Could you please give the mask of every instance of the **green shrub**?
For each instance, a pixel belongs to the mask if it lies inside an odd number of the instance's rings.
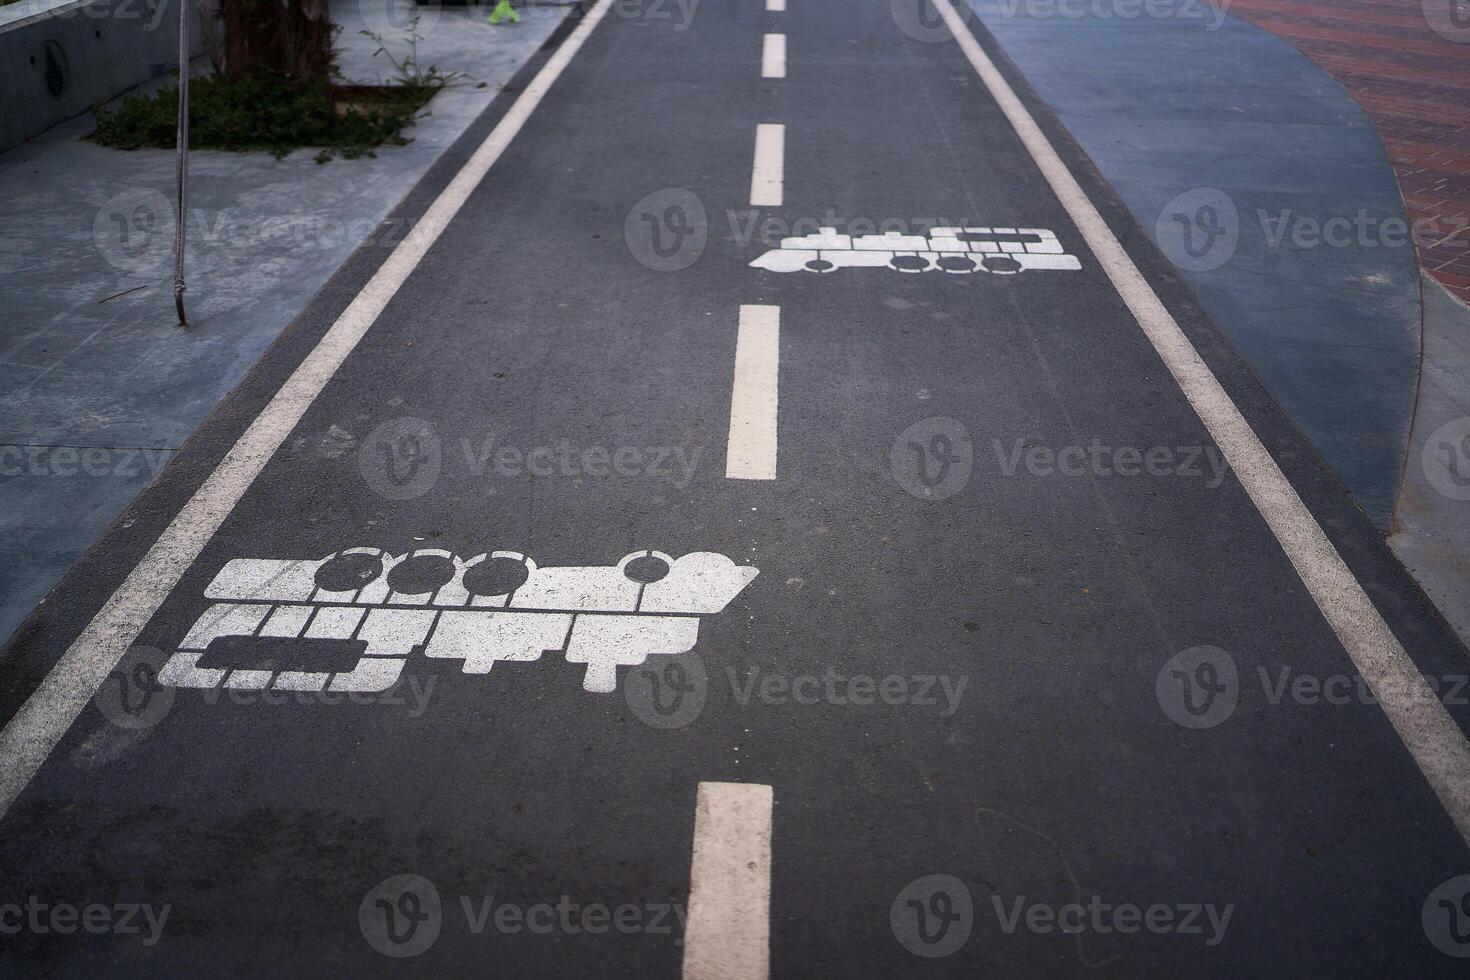
[[[297,87],[276,76],[255,76],[234,80],[217,75],[190,78],[189,137],[190,148],[270,152],[278,158],[300,147],[321,147],[318,163],[336,154],[351,158],[370,152],[368,148],[382,144],[403,145],[409,141],[400,134],[443,83],[439,78],[368,90],[354,90],[346,107],[340,112],[325,81]],[[116,110],[96,110],[97,127],[92,139],[103,145],[124,149],[175,146],[179,89],[172,85],[151,95],[128,97]]]

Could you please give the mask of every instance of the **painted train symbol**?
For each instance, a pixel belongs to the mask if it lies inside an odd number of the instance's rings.
[[[958,228],[934,228],[926,235],[906,235],[894,232],[853,237],[837,233],[834,227],[821,227],[818,232],[804,236],[783,238],[779,248],[768,251],[752,262],[750,266],[784,274],[797,271],[830,272],[846,267],[887,268],[909,273],[939,270],[957,275],[984,272],[1006,275],[1035,270],[1076,271],[1082,267],[1077,257],[1065,253],[1056,233],[1045,229],[972,227]]]
[[[760,572],[714,552],[695,552],[676,559],[657,551],[636,551],[610,567],[540,567],[526,555],[502,550],[462,560],[446,550],[421,549],[397,556],[373,548],[353,547],[317,560],[234,559],[227,563],[204,591],[215,602],[200,616],[157,677],[164,686],[292,691],[379,692],[397,683],[408,656],[419,646],[427,657],[463,660],[464,673],[488,673],[497,662],[536,661],[546,652],[563,652],[567,662],[587,665],[582,686],[589,692],[610,693],[617,687],[617,667],[641,665],[650,655],[674,655],[689,651],[696,643],[700,616],[721,612]],[[273,668],[200,666],[212,642],[228,638],[358,641],[366,646],[351,671],[278,670]]]

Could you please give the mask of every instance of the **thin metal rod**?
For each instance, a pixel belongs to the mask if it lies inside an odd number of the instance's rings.
[[[184,268],[187,214],[188,134],[189,39],[188,28],[188,8],[190,0],[179,0],[180,9],[179,30],[179,99],[176,144],[177,148],[177,203],[173,292],[180,326],[187,326],[183,297],[185,291]]]

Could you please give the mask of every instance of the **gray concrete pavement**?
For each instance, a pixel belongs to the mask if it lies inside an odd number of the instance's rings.
[[[0,263],[8,325],[0,355],[0,634],[8,636],[106,529],[338,268],[358,247],[392,249],[408,230],[381,221],[560,23],[567,8],[534,8],[513,28],[491,27],[476,7],[432,9],[420,23],[419,62],[464,75],[434,98],[406,146],[380,148],[373,157],[316,164],[309,149],[276,161],[268,155],[196,151],[191,166],[188,332],[175,329],[171,297],[174,159],[171,150],[116,151],[85,142],[91,117],[74,120],[0,156],[5,202],[0,218]],[[344,76],[361,82],[393,77],[392,69],[360,30],[381,34],[399,58],[405,57],[413,4],[381,9],[348,1],[333,4]]]

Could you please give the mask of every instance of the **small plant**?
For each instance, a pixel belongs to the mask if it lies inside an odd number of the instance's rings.
[[[459,72],[443,73],[434,64],[425,69],[420,68],[417,47],[423,36],[419,30],[419,16],[415,15],[410,22],[407,37],[409,48],[407,55],[401,59],[396,57],[381,34],[367,30],[360,30],[360,34],[376,42],[378,46],[372,56],[385,55],[393,66],[399,83],[404,88],[429,87],[436,91],[460,76]]]

